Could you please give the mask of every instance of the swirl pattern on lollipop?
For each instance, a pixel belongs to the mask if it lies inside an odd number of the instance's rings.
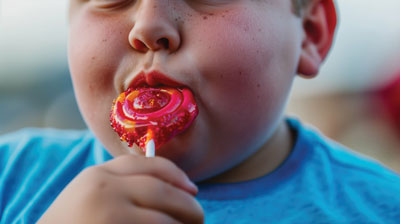
[[[111,112],[110,120],[113,128],[118,134],[121,140],[127,142],[129,146],[136,144],[143,149],[152,138],[155,144],[156,150],[175,136],[185,131],[192,123],[198,114],[198,108],[190,90],[186,88],[179,89],[163,86],[158,88],[146,87],[142,87],[134,89],[130,88],[126,91],[122,93],[114,100]]]

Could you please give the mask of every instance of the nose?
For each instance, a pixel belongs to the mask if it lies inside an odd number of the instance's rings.
[[[129,34],[129,44],[136,50],[142,52],[147,52],[148,50],[155,51],[164,49],[171,53],[177,50],[180,45],[180,37],[177,23],[172,18],[168,4],[163,5],[168,1],[162,0],[145,0],[141,2],[134,15],[134,24]]]

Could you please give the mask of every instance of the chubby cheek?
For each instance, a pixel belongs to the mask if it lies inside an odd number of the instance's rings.
[[[124,45],[122,32],[115,33],[113,31],[118,29],[114,23],[105,23],[97,19],[95,15],[87,14],[77,15],[70,25],[69,48],[68,56],[69,58],[70,70],[76,96],[80,110],[87,124],[100,139],[107,139],[111,130],[109,123],[109,112],[111,108],[112,101],[116,94],[114,86],[114,75],[123,54]]]
[[[290,49],[295,49],[294,43],[287,39],[283,38],[287,31],[275,24],[266,22],[261,23],[257,17],[246,14],[251,12],[236,12],[230,19],[228,14],[223,18],[216,16],[216,18],[209,17],[210,23],[204,23],[203,29],[199,29],[199,36],[197,40],[202,47],[196,49],[198,58],[197,65],[202,71],[207,84],[201,87],[201,98],[209,119],[215,138],[227,142],[234,142],[230,139],[242,139],[235,142],[236,147],[249,147],[248,142],[254,142],[254,147],[259,147],[279,119],[285,103],[294,76],[295,52]],[[262,18],[265,22],[269,18]],[[208,32],[200,31],[208,29]]]

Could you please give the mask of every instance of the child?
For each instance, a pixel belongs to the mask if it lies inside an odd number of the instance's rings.
[[[283,113],[292,82],[296,73],[308,78],[316,75],[331,46],[336,24],[336,15],[333,0],[292,1],[287,0],[70,0],[70,15],[69,63],[75,92],[80,110],[91,132],[27,129],[1,137],[0,152],[0,193],[1,223],[134,223],[250,223],[397,223],[400,219],[400,177],[376,163],[352,154],[341,146],[323,137],[294,119],[284,118]],[[144,84],[156,87],[160,85],[184,86],[193,90],[199,109],[199,115],[189,129],[159,149],[155,158],[145,158],[139,150],[134,151],[120,140],[109,124],[110,107],[114,98],[131,86],[139,73],[151,74],[157,70],[158,76],[147,75]]]

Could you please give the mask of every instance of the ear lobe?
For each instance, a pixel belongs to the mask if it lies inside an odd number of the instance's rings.
[[[327,55],[331,47],[334,36],[337,21],[336,12],[333,0],[315,0],[306,8],[302,17],[304,35],[302,43],[302,47],[297,73],[306,78],[312,78],[316,76],[322,63]]]
[[[298,67],[298,73],[301,77],[309,79],[313,78],[318,74],[320,65],[321,65],[322,61],[322,60],[317,48],[313,45],[307,44],[303,46]]]

